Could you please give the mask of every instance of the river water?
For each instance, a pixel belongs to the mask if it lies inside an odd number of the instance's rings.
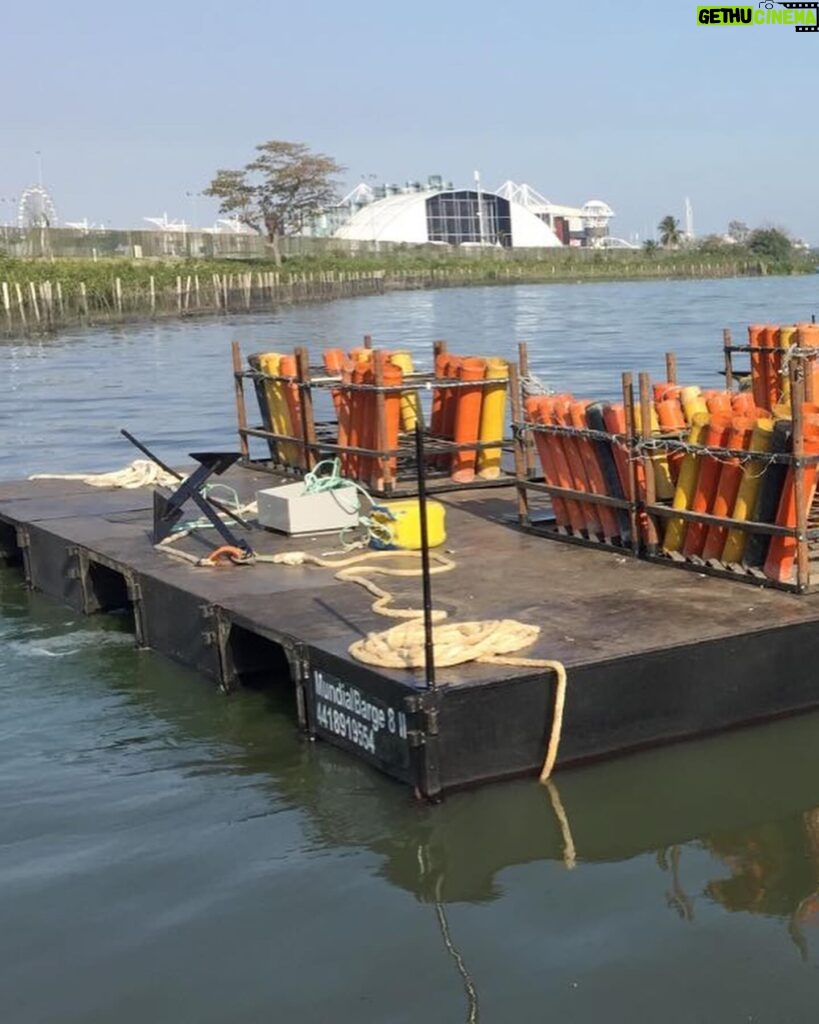
[[[301,741],[285,694],[244,692],[226,699],[193,675],[150,653],[134,651],[126,621],[80,618],[22,587],[15,571],[2,570],[0,588],[0,1011],[9,1024],[259,1023],[450,1022],[787,1022],[813,1021],[819,985],[819,715],[810,715],[559,774],[554,795],[527,779],[451,796],[439,807],[416,806],[405,791],[334,749]],[[433,338],[446,337],[454,351],[512,355],[517,340],[530,341],[533,370],[550,383],[588,396],[614,395],[622,368],[661,374],[665,350],[677,351],[681,379],[717,383],[722,327],[810,318],[818,303],[816,278],[516,287],[410,293],[288,309],[267,316],[101,330],[0,345],[0,479],[36,472],[118,468],[134,456],[116,430],[126,425],[173,461],[190,450],[231,445],[233,416],[228,343],[234,336],[251,348],[356,343],[364,333],[413,351],[424,364]],[[562,829],[554,810],[555,795],[566,812]]]

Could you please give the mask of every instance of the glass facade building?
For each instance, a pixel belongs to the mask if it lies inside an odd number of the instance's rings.
[[[507,199],[492,193],[479,193],[475,190],[456,190],[433,195],[426,200],[426,211],[428,238],[430,242],[443,242],[453,245],[468,243],[491,245],[511,246],[512,238],[510,204]]]

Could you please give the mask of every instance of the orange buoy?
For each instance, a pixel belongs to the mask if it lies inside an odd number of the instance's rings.
[[[766,372],[767,367],[762,348],[762,333],[765,329],[765,325],[749,325],[748,330],[748,345],[759,350],[750,352],[752,393],[757,406],[764,407],[768,400],[768,388]]]
[[[601,496],[608,496],[608,492],[595,445],[589,438],[577,437],[576,442],[578,451],[583,459],[585,471],[591,493]],[[595,507],[606,541],[611,543],[620,533],[614,510],[610,507],[600,504]],[[573,401],[569,407],[569,422],[575,429],[588,429],[586,411],[591,402],[587,401]]]
[[[707,394],[706,401],[708,412],[713,415],[726,415],[730,417],[732,410],[732,393],[727,391],[712,391]]]
[[[729,517],[732,513],[743,477],[743,467],[739,457],[731,457],[723,460],[711,513],[716,516]],[[727,436],[726,447],[735,450],[746,450],[750,444],[755,422],[751,419],[737,418],[732,423]],[[708,560],[721,558],[728,531],[727,527],[713,525],[708,528],[702,552],[702,559]]]
[[[548,485],[556,487],[565,486],[561,483],[555,464],[549,435],[541,431],[533,430],[532,435],[543,473],[544,480]],[[524,410],[525,420],[535,426],[550,422],[551,406],[548,396],[529,396],[524,401]],[[554,512],[557,525],[563,529],[571,525],[565,500],[557,496],[550,496],[550,501]]]
[[[622,438],[626,433],[626,422],[625,411],[623,403],[612,403],[604,405],[603,414],[606,430],[613,436],[612,445],[612,450],[623,494],[628,498],[630,489],[629,468],[629,455],[628,448],[622,440],[616,440],[614,436]]]
[[[765,409],[770,410],[781,401],[782,391],[782,355],[780,345],[780,328],[775,325],[767,325],[764,329],[761,337],[762,343],[767,350],[764,354],[767,360],[766,381],[768,392],[768,398]]]
[[[560,437],[562,443],[574,490],[585,493],[593,493],[588,477],[584,458],[577,439],[568,435],[564,435]],[[591,540],[603,534],[602,524],[594,503],[581,502],[586,532]],[[553,421],[559,426],[572,427],[570,409],[573,400],[568,397],[556,396],[553,409]]]
[[[691,504],[691,512],[708,513],[714,502],[721,469],[720,459],[704,452],[700,457],[700,462],[695,491]],[[707,447],[725,447],[732,420],[726,415],[717,414],[711,416],[703,435],[703,444]],[[704,523],[688,522],[683,543],[683,553],[686,557],[701,556],[707,534],[708,528]]]
[[[345,449],[349,443],[350,393],[343,388],[333,388],[330,393],[336,413],[337,421],[337,443],[341,449]],[[328,374],[340,377],[344,383],[344,370],[347,360],[342,349],[326,349],[323,354],[324,367]],[[348,453],[342,451],[339,455],[342,471],[346,473]]]
[[[684,433],[687,429],[686,419],[679,397],[663,398],[656,403],[656,407],[661,433],[679,435]],[[679,450],[669,450],[667,457],[667,462],[671,483],[676,487],[681,464],[685,454]]]
[[[483,389],[479,386],[474,387],[461,387],[454,390],[453,415],[453,437],[456,444],[477,444],[480,436],[480,424]],[[468,483],[474,480],[477,460],[477,449],[464,449],[453,453],[451,479],[458,483]],[[464,383],[483,381],[486,369],[486,360],[479,358],[468,357],[459,360],[457,367],[458,380]]]
[[[303,441],[303,426],[300,389],[298,384],[294,381],[284,383],[284,391],[291,424],[292,436],[300,441]],[[296,378],[297,373],[297,363],[294,355],[283,355],[280,362],[279,373],[283,376]],[[296,465],[303,468],[307,465],[307,453],[302,444],[293,444]]]
[[[383,424],[378,425],[379,403],[377,394],[372,397],[371,410],[374,415],[372,448],[380,449],[382,445],[388,450],[398,450],[401,418],[401,392],[397,390],[383,392]],[[394,480],[397,466],[397,456],[379,454],[373,458],[371,477],[375,490],[384,490],[386,479]],[[403,371],[399,366],[389,361],[387,353],[378,350],[375,355],[382,386],[386,388],[399,388],[403,383]]]
[[[763,571],[768,578],[778,582],[788,582],[791,578],[797,553],[797,540],[793,537],[773,536],[770,541]],[[777,525],[795,528],[797,524],[796,492],[793,467],[788,467],[778,507],[776,521]],[[805,419],[804,430],[804,452],[806,456],[819,455],[819,417],[810,416]],[[804,465],[804,501],[806,515],[812,504],[817,485],[817,466],[813,464]]]
[[[819,358],[811,360],[805,376],[805,391],[807,402],[819,401]],[[796,329],[797,345],[801,348],[819,348],[819,324],[805,324],[798,324]]]
[[[350,393],[350,448],[372,449],[374,445],[375,410],[371,394],[354,388]],[[350,463],[351,475],[360,481],[368,481],[371,475],[372,457],[364,454],[351,452]],[[352,385],[374,384],[371,361],[357,361],[351,373],[351,381]]]

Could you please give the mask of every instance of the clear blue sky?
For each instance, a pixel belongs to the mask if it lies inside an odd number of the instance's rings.
[[[819,207],[814,199],[819,150],[814,111],[819,64],[819,33],[796,33],[792,27],[698,27],[693,0],[612,2],[462,3],[363,4],[188,0],[121,4],[46,0],[38,5],[6,4],[2,20],[0,186],[0,221],[8,220],[9,199],[36,178],[35,150],[41,150],[45,177],[61,217],[137,227],[145,214],[193,219],[193,203],[184,193],[201,191],[217,168],[239,166],[251,157],[253,144],[269,138],[303,141],[346,165],[345,183],[353,185],[365,174],[396,182],[437,173],[465,184],[477,167],[488,187],[509,178],[530,183],[556,202],[572,203],[603,197],[616,211],[615,234],[643,233],[669,211],[682,218],[684,197],[691,196],[697,233],[723,230],[730,218],[779,224],[819,244]],[[215,206],[199,199],[198,222],[213,223]]]

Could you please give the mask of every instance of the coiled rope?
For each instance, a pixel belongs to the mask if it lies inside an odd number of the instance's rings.
[[[390,607],[395,595],[376,583],[370,576],[419,577],[421,552],[405,550],[370,551],[342,559],[328,559],[302,551],[284,552],[272,555],[255,554],[248,558],[237,548],[220,548],[204,559],[164,544],[156,547],[171,556],[200,567],[214,567],[232,562],[243,565],[263,564],[287,566],[309,565],[334,570],[336,580],[358,584],[375,597],[370,610],[383,616],[408,620],[382,632],[373,632],[351,644],[348,651],[356,660],[380,668],[423,668],[425,664],[425,639],[422,609]],[[471,661],[553,671],[556,679],[555,693],[547,751],[539,781],[546,784],[552,773],[560,745],[568,675],[563,664],[555,660],[516,657],[514,653],[536,642],[541,627],[507,619],[444,623],[448,613],[439,609],[432,611],[435,664],[441,667],[451,667]],[[440,574],[456,569],[456,562],[432,550],[430,574]],[[409,559],[416,563],[411,569],[364,564],[385,559]]]
[[[47,474],[36,474],[29,476],[28,480],[68,480],[79,481],[92,487],[133,489],[152,486],[170,487],[178,484],[179,480],[161,468],[155,463],[149,460],[137,459],[122,469],[105,473]]]

